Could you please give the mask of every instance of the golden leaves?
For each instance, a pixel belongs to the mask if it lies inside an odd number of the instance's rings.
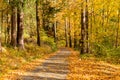
[[[79,55],[78,53],[74,52],[73,52],[71,56],[69,58],[70,65],[69,66],[70,72],[68,76],[68,80],[119,80],[120,78],[120,67],[116,67],[113,65],[105,63],[106,62],[97,61],[94,59],[86,59],[82,60],[84,59],[79,59],[78,55]]]

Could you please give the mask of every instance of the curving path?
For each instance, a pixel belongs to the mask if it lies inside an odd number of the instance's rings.
[[[71,52],[71,51],[65,48],[61,48],[59,52],[55,55],[45,60],[42,64],[43,65],[41,65],[37,67],[33,70],[30,72],[26,72],[23,74],[21,74],[19,79],[16,80],[68,80],[66,79],[68,72],[69,74],[68,64],[69,66],[67,59]]]

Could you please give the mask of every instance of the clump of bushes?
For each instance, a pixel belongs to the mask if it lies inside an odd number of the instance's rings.
[[[109,47],[109,43],[108,45],[99,44],[95,44],[93,50],[94,48],[93,56],[106,61],[110,63],[120,64],[120,47],[116,48],[113,46],[114,47]]]

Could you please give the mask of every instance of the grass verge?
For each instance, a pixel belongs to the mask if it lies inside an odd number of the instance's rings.
[[[26,50],[24,51],[20,51],[10,48],[4,48],[7,50],[3,53],[0,53],[0,80],[4,80],[8,79],[11,80],[15,80],[15,78],[17,76],[16,72],[14,75],[14,72],[25,71],[30,70],[37,66],[38,64],[39,66],[41,62],[46,58],[51,57],[49,56],[56,54],[52,52],[52,49],[48,46],[46,45],[42,47],[34,46],[31,44],[27,45],[26,46]],[[53,54],[50,54],[48,53],[52,53]],[[14,79],[12,79],[13,77]]]

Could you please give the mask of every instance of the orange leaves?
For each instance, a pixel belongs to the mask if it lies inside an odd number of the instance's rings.
[[[74,52],[73,52],[71,56],[69,58],[70,64],[69,66],[70,72],[68,76],[68,79],[71,80],[119,80],[120,78],[120,67],[117,67],[113,65],[98,61],[97,61],[94,59],[88,59],[84,60],[86,59],[82,60],[84,59],[79,59],[78,55],[79,55],[78,53]]]

